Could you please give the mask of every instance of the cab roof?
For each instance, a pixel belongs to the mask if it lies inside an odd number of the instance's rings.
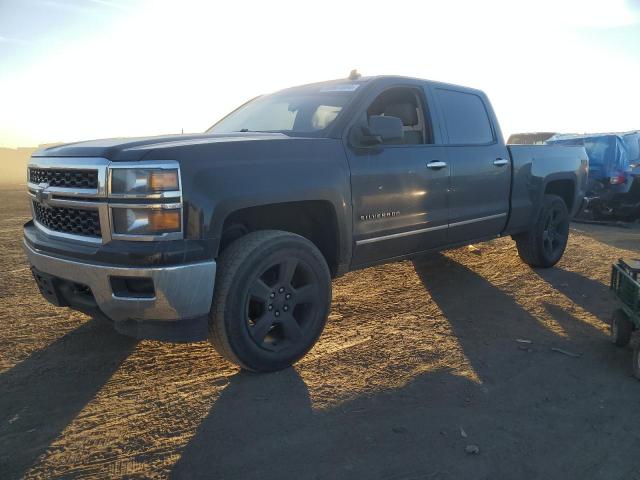
[[[377,75],[375,76],[363,76],[356,79],[343,78],[305,84],[286,88],[280,91],[299,89],[318,88],[342,85],[368,85],[378,83],[392,85],[396,83],[410,82],[411,83],[426,83],[436,87],[484,94],[481,90],[465,86],[414,77],[395,75]]]

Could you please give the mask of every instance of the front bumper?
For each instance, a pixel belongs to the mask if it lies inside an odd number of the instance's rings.
[[[88,287],[97,307],[102,314],[114,322],[136,322],[153,321],[157,323],[199,318],[207,315],[211,306],[215,281],[216,262],[212,260],[185,264],[156,267],[130,267],[85,263],[47,255],[31,247],[28,243],[24,241],[24,247],[30,264],[37,270],[58,279]],[[153,291],[151,295],[138,296],[130,293],[114,292],[112,278],[150,279],[153,283]]]

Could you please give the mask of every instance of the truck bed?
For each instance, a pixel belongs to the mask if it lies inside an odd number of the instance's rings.
[[[585,149],[579,146],[521,145],[507,145],[512,162],[512,179],[511,212],[505,233],[512,234],[527,230],[535,213],[534,209],[540,204],[540,200],[545,192],[545,187],[556,178],[565,180],[567,188],[563,188],[563,180],[558,180],[553,193],[569,200],[568,204],[571,216],[575,215],[580,207],[586,191],[587,183],[588,159]],[[574,179],[575,188],[571,185],[568,179]]]

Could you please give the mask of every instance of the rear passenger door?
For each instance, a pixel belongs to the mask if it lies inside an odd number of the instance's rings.
[[[451,169],[451,183],[449,195],[449,219],[448,242],[452,244],[497,235],[505,228],[509,210],[509,202],[511,183],[511,164],[509,155],[496,124],[493,120],[493,113],[487,99],[481,92],[460,90],[436,85],[432,87],[444,133],[448,161]]]

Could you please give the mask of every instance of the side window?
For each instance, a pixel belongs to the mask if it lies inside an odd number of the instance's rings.
[[[313,114],[311,120],[311,126],[313,130],[320,130],[325,128],[334,121],[337,116],[341,110],[342,107],[327,105],[319,105]]]
[[[410,87],[395,87],[387,90],[382,93],[371,103],[366,112],[367,118],[374,115],[392,116],[400,118],[403,124],[404,136],[402,141],[393,143],[400,144],[428,144],[432,143],[431,129],[424,111],[422,97],[418,90]]]
[[[486,144],[494,141],[493,133],[488,115],[482,99],[474,94],[436,88],[435,93],[438,102],[442,110],[449,138],[449,144]]]

